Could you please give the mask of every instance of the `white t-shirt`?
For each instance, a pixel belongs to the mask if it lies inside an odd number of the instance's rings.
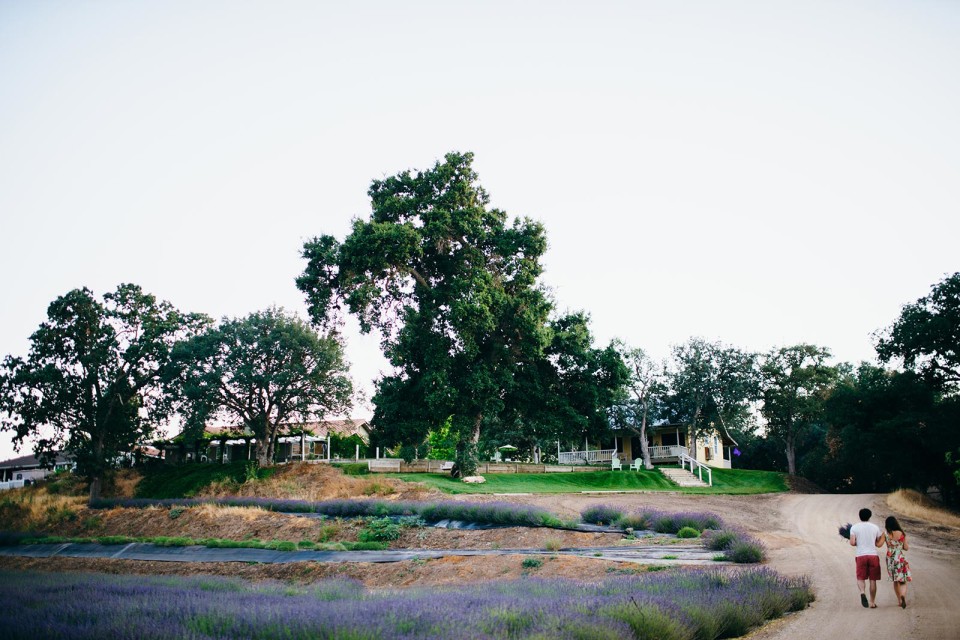
[[[869,522],[865,522],[861,521],[853,525],[850,531],[851,535],[856,537],[856,556],[874,555],[878,555],[878,551],[876,545],[876,541],[880,538],[881,534],[880,528]]]

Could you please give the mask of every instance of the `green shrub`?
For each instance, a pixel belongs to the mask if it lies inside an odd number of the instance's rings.
[[[366,475],[370,473],[367,463],[349,463],[347,464],[340,464],[336,466],[346,475]]]
[[[173,547],[192,546],[196,544],[196,541],[190,538],[184,537],[157,537],[152,540],[153,543],[159,546],[168,547]]]
[[[542,567],[543,563],[543,560],[539,558],[525,558],[522,562],[522,567],[529,569]]]
[[[374,518],[369,521],[364,529],[359,532],[358,537],[358,541],[363,542],[381,542],[395,540],[399,538],[401,534],[401,529],[399,525],[389,518],[384,517],[382,518]]]
[[[387,543],[370,541],[366,542],[360,541],[362,542],[346,542],[342,543],[344,550],[351,551],[369,550],[378,551],[387,549],[388,547]]]
[[[678,531],[676,535],[679,538],[687,539],[692,538],[696,538],[700,537],[700,533],[697,529],[687,526],[685,526]]]
[[[338,523],[333,524],[326,524],[321,527],[318,537],[318,542],[327,542],[338,535],[341,529],[341,525]]]
[[[112,536],[103,536],[96,538],[96,542],[105,545],[114,545],[135,543],[141,541],[137,538],[120,535],[116,535]]]
[[[169,519],[176,519],[183,513],[184,509],[175,507],[170,509],[169,514]]]
[[[305,540],[298,541],[297,546],[301,549],[312,550],[317,548],[317,544],[310,540]]]

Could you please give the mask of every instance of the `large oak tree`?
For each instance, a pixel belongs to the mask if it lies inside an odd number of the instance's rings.
[[[321,336],[305,322],[279,309],[273,308],[239,319],[224,320],[218,326],[177,345],[174,354],[174,370],[183,392],[181,405],[186,418],[188,435],[201,436],[204,423],[217,414],[230,421],[238,421],[253,433],[256,440],[256,458],[260,466],[271,465],[278,431],[284,423],[306,421],[329,414],[341,414],[349,408],[352,389],[340,341],[335,335]]]
[[[933,286],[929,294],[902,308],[900,315],[888,329],[878,337],[876,349],[881,363],[900,358],[907,369],[916,371],[935,384],[949,391],[960,388],[960,271],[946,278]]]
[[[369,190],[373,210],[368,220],[354,219],[352,231],[342,243],[330,236],[316,237],[303,247],[308,264],[297,285],[305,292],[313,320],[320,324],[339,321],[343,308],[358,316],[362,331],[380,330],[384,351],[395,371],[378,382],[373,426],[384,443],[416,444],[449,420],[457,441],[456,473],[471,474],[476,466],[476,448],[483,425],[515,425],[537,412],[543,416],[545,398],[514,393],[521,380],[531,381],[541,369],[552,334],[549,318],[552,306],[538,280],[542,271],[541,260],[547,245],[543,226],[527,218],[508,221],[507,213],[489,206],[489,198],[472,168],[473,154],[451,153],[429,170],[403,173],[373,182]],[[542,377],[531,388],[545,389],[554,383]]]
[[[700,436],[718,425],[728,431],[748,422],[750,404],[757,398],[759,391],[759,375],[754,354],[717,342],[709,342],[700,338],[692,338],[683,344],[675,346],[668,366],[667,379],[669,390],[666,397],[667,414],[670,419],[689,426],[691,435],[690,450],[694,451]]]
[[[28,437],[38,438],[35,454],[49,461],[59,449],[75,456],[79,471],[90,480],[90,499],[98,499],[104,474],[138,443],[146,441],[155,428],[170,415],[172,406],[163,383],[174,343],[194,333],[209,321],[203,316],[182,313],[132,284],[123,284],[99,301],[88,288],[76,289],[54,300],[49,306],[46,320],[31,337],[30,354],[25,358],[6,356],[0,372],[0,428],[14,432],[14,441],[18,446]]]
[[[828,349],[806,344],[774,349],[765,356],[761,365],[763,406],[761,410],[766,422],[768,436],[778,440],[783,444],[789,475],[797,475],[796,457],[798,440],[817,422],[822,421],[823,405],[839,374],[837,369],[827,364],[830,354]]]

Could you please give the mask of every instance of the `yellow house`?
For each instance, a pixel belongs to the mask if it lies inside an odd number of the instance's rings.
[[[723,427],[709,429],[700,433],[696,441],[696,451],[690,451],[690,426],[677,424],[665,424],[647,428],[648,443],[651,460],[654,464],[670,464],[679,462],[681,454],[685,454],[706,465],[719,468],[732,468],[733,449],[738,445]],[[621,460],[633,460],[641,457],[641,449],[640,438],[631,431],[617,429],[615,433],[618,456]]]
[[[723,426],[713,427],[700,433],[696,441],[696,451],[691,451],[689,446],[691,442],[689,426],[680,424],[662,424],[646,428],[650,456],[652,464],[680,464],[682,456],[687,456],[706,466],[721,468],[732,468],[733,451],[737,444]],[[611,431],[611,441],[606,440],[593,447],[585,441],[583,449],[565,452],[558,451],[559,464],[600,464],[609,462],[616,456],[624,466],[642,457],[640,437],[630,430],[618,428]]]

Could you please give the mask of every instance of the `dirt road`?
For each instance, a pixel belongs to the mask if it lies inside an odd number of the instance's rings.
[[[960,639],[960,551],[955,542],[936,535],[936,527],[914,532],[904,523],[912,547],[907,554],[914,580],[909,586],[906,611],[899,608],[884,566],[882,581],[878,584],[877,609],[866,609],[861,606],[854,576],[854,551],[837,533],[838,525],[856,520],[859,509],[865,505],[874,511],[873,523],[879,524],[890,511],[881,495],[822,495],[784,494],[769,505],[780,513],[783,525],[762,536],[770,546],[770,567],[787,575],[805,574],[811,577],[817,600],[808,610],[762,630],[751,636],[751,640],[772,640],[849,639],[853,638],[955,640]]]
[[[714,511],[731,524],[742,527],[761,538],[769,548],[769,566],[782,574],[810,576],[817,599],[808,610],[773,623],[749,636],[750,640],[853,640],[859,638],[874,640],[960,640],[960,536],[957,531],[903,518],[896,514],[907,531],[911,547],[907,553],[914,579],[909,585],[906,610],[899,609],[881,557],[882,579],[878,586],[877,609],[866,609],[861,606],[854,573],[854,549],[836,533],[839,525],[856,521],[859,509],[866,506],[874,510],[873,522],[879,526],[891,511],[882,495],[772,494],[753,496],[705,496],[654,494],[635,495],[583,496],[570,495],[517,497],[509,499],[544,506],[564,516],[573,516],[592,503],[603,502],[631,510],[641,505],[668,510]]]

